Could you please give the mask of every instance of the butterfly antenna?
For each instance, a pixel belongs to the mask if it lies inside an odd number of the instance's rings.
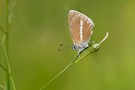
[[[103,42],[108,38],[109,32],[107,32],[105,37],[99,42],[99,45]]]

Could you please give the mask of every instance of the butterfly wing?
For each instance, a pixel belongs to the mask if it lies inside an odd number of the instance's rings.
[[[94,25],[93,21],[85,15],[79,12],[74,10],[70,10],[69,13],[68,17],[69,21],[69,24],[71,36],[73,41],[75,45],[78,45],[82,43],[88,43],[92,34],[92,28]]]
[[[71,37],[74,43],[75,44],[77,44],[81,43],[80,36],[80,18],[77,13],[73,10],[70,10],[68,15],[68,19],[70,31]]]

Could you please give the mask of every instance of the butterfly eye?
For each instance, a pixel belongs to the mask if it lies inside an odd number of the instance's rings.
[[[76,50],[77,48],[77,46],[75,45],[73,45],[73,49]]]

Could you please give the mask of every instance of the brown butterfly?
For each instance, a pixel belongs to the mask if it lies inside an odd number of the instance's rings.
[[[92,29],[94,25],[93,21],[88,17],[85,15],[79,12],[74,10],[70,10],[68,15],[68,19],[70,31],[71,37],[73,41],[74,44],[73,49],[78,50],[79,50],[78,53],[78,54],[82,51],[87,47],[88,47],[88,44],[92,35],[93,31]]]

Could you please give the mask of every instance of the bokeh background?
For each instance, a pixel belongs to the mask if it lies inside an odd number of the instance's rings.
[[[104,37],[106,32],[109,32],[109,36],[107,40],[100,46],[100,50],[97,52],[88,56],[88,57],[78,63],[74,65],[51,84],[44,90],[135,90],[135,1],[131,0],[55,0],[14,0],[16,4],[13,11],[14,12],[12,24],[10,26],[10,38],[9,42],[10,52],[9,51],[10,59],[10,64],[12,72],[12,75],[14,79],[17,90],[38,90],[51,79],[60,72],[63,68],[67,66],[70,61],[77,55],[77,51],[72,50],[71,46],[73,45],[72,41],[70,37],[69,29],[68,24],[68,13],[71,9],[79,11],[83,13],[92,19],[95,23],[94,32],[91,40],[98,42]],[[5,28],[5,0],[0,0],[0,25]],[[64,46],[60,46],[61,43]]]

